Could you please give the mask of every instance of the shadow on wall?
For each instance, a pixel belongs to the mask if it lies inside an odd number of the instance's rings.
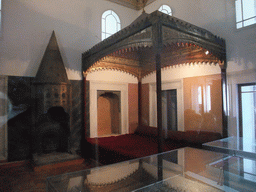
[[[8,97],[12,105],[12,110],[8,114],[8,123],[7,121],[8,127],[8,161],[17,161],[27,159],[29,158],[31,147],[30,149],[31,135],[32,113],[32,107],[33,101],[31,97],[31,78],[27,77],[8,77]]]

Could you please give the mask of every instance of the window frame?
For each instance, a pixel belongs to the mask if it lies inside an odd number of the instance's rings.
[[[166,14],[170,16],[174,15],[173,14],[172,8],[168,5],[164,4],[163,4],[159,7],[158,11],[159,11]],[[169,7],[167,8],[171,10],[168,10],[167,11],[166,7]],[[166,10],[166,12],[163,12],[163,10]]]
[[[104,11],[101,16],[101,40],[103,40],[114,34],[120,30],[121,30],[121,22],[120,18],[116,12],[110,9],[105,11]],[[107,17],[110,17],[108,16],[112,16],[115,20],[116,21],[114,25],[116,25],[116,29],[114,33],[111,33],[107,31]]]
[[[243,4],[244,0],[235,0],[235,7],[236,19],[235,17],[236,23],[236,28],[237,30],[253,26],[254,25],[256,25],[256,7],[254,9],[254,14],[253,16],[248,18],[244,18],[244,13],[246,9],[246,8],[243,7]],[[244,24],[249,21],[251,20],[255,23],[249,24]],[[254,5],[256,6],[256,0],[254,0]],[[254,19],[255,21],[252,20]]]

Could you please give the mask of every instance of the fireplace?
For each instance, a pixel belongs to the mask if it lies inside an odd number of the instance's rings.
[[[8,97],[13,104],[12,110],[8,115],[8,161],[12,161],[31,160],[35,166],[39,167],[43,164],[54,163],[59,160],[63,161],[76,158],[80,158],[81,150],[81,141],[83,129],[82,122],[82,107],[81,103],[83,98],[81,92],[82,80],[75,80],[69,81],[66,72],[65,65],[63,64],[54,33],[53,33],[43,57],[38,71],[36,77],[30,77],[8,76]],[[55,112],[49,115],[51,107],[59,110],[66,115],[54,116],[60,112]],[[61,120],[61,116],[66,116],[66,122]],[[74,93],[72,98],[72,92]]]
[[[34,133],[35,139],[34,137],[35,143],[35,153],[38,154],[44,154],[56,152],[68,152],[69,150],[69,138],[70,134],[69,123],[69,114],[65,112],[63,107],[59,106],[54,106],[56,107],[51,107],[46,113],[40,116],[38,122],[36,123],[35,134]]]
[[[56,37],[54,32],[53,32],[44,54],[33,84],[33,94],[35,99],[35,103],[33,107],[34,120],[33,135],[33,139],[34,149],[33,153],[34,161],[40,163],[43,158],[50,155],[52,160],[52,155],[59,159],[59,156],[67,156],[71,150],[69,145],[70,135],[70,125],[71,123],[70,116],[72,108],[71,101],[71,85],[68,79],[64,63],[58,46]],[[51,162],[48,158],[46,163]]]

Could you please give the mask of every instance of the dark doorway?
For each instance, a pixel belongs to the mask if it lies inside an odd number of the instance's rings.
[[[162,91],[162,105],[163,123],[163,129],[168,130],[178,131],[177,113],[177,91],[176,89],[172,89],[170,90],[166,90]]]

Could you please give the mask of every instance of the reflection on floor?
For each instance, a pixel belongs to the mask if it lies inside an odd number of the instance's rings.
[[[22,162],[0,164],[0,191],[7,192],[46,192],[46,178],[50,176],[58,175],[70,172],[78,171],[83,170],[89,168],[96,167],[95,162],[91,161],[84,161],[81,163],[71,165],[67,163],[57,164],[48,167],[39,171],[34,171],[32,167],[29,163],[25,161],[20,161]]]

